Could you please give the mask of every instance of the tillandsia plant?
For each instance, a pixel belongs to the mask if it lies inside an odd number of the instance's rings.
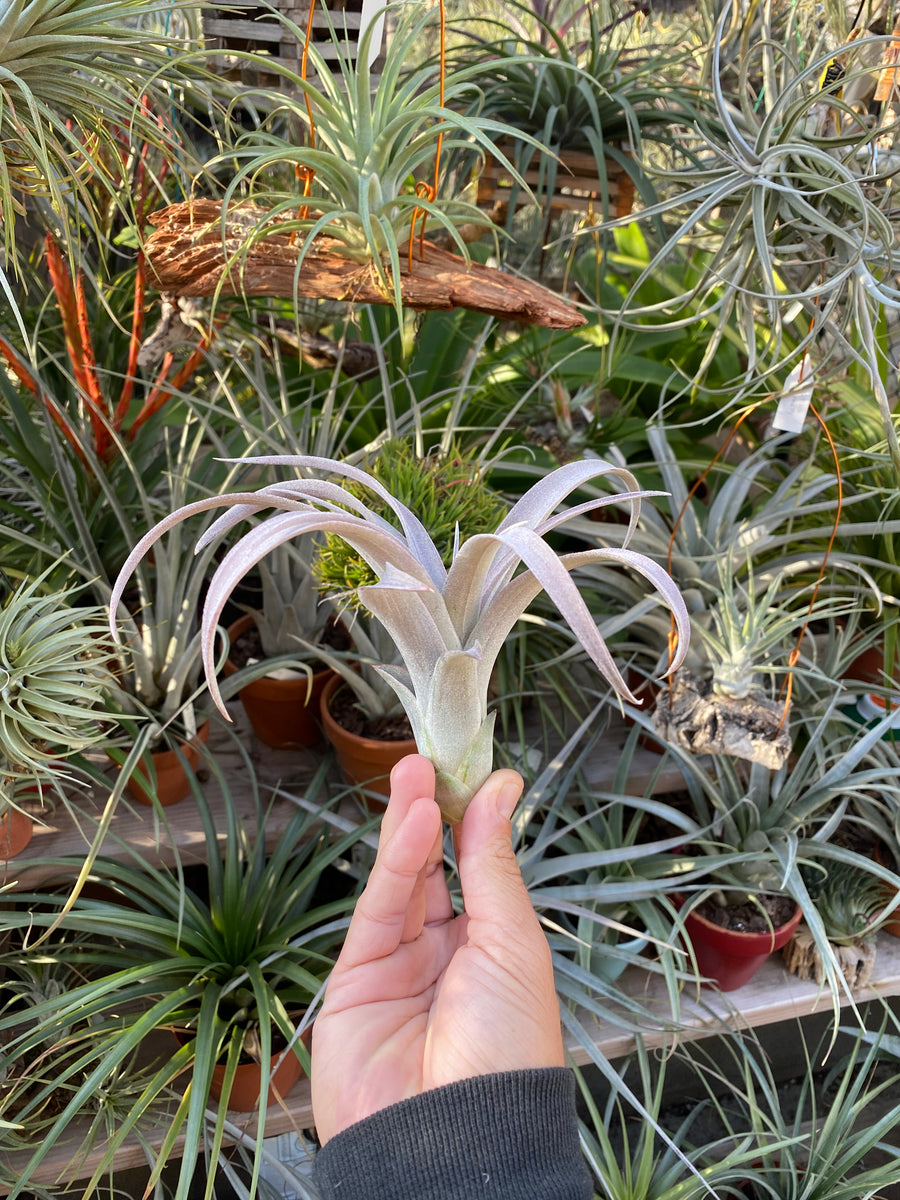
[[[109,654],[102,649],[106,631],[101,607],[74,607],[75,589],[59,592],[43,592],[43,586],[52,571],[51,567],[41,575],[15,589],[0,609],[0,751],[7,761],[23,770],[36,772],[94,744],[102,737],[97,711],[103,698]]]
[[[472,222],[485,226],[484,213],[448,186],[441,172],[441,153],[474,146],[497,157],[527,193],[527,184],[490,139],[512,132],[502,122],[462,112],[462,98],[472,90],[473,70],[459,70],[449,78],[431,62],[409,70],[434,19],[433,7],[416,3],[388,6],[400,15],[378,80],[371,75],[372,39],[380,22],[372,20],[361,35],[354,62],[334,42],[338,71],[288,16],[270,9],[303,48],[300,74],[280,66],[277,87],[242,89],[240,104],[257,103],[268,114],[260,125],[208,165],[212,171],[225,164],[233,175],[224,194],[223,220],[233,199],[249,187],[254,200],[271,207],[246,210],[258,218],[246,242],[247,248],[269,235],[295,230],[303,239],[301,258],[313,250],[318,235],[328,236],[330,248],[372,270],[403,321],[400,294],[401,256],[410,264],[420,228],[444,233],[468,262],[470,255],[457,227]],[[291,168],[303,185],[301,197],[286,185]],[[269,74],[277,67],[268,56],[258,64]],[[306,77],[307,62],[315,74],[315,83]],[[298,126],[305,131],[305,144],[295,132]],[[253,64],[253,55],[241,55]]]
[[[7,266],[0,267],[0,286],[15,316],[20,314],[11,278],[18,266],[17,230],[22,213],[48,211],[52,227],[73,233],[82,222],[99,230],[109,204],[128,206],[132,196],[118,189],[114,164],[122,163],[121,130],[128,130],[133,144],[142,141],[169,154],[178,152],[178,140],[167,117],[190,78],[183,69],[172,70],[178,53],[199,34],[197,5],[177,0],[13,0],[0,6],[0,224]]]
[[[889,198],[897,161],[898,124],[890,100],[874,99],[880,72],[867,57],[887,55],[890,38],[861,36],[835,48],[826,47],[822,28],[806,21],[801,6],[753,5],[745,9],[725,4],[710,40],[705,67],[720,133],[697,132],[694,146],[679,147],[686,157],[672,169],[653,170],[660,202],[643,210],[642,221],[674,216],[661,244],[612,318],[612,341],[625,330],[643,329],[649,320],[660,333],[694,325],[701,316],[716,328],[690,386],[699,387],[728,330],[741,333],[745,352],[739,373],[723,396],[733,405],[744,389],[755,387],[813,356],[815,374],[859,363],[877,400],[892,461],[900,464],[900,451],[884,382],[876,329],[881,312],[896,308],[897,213]],[[664,273],[674,254],[685,245],[695,250],[704,272],[663,307],[636,300],[644,283]],[[731,39],[739,44],[734,79],[723,62]],[[852,106],[841,92],[863,84],[862,101]]]
[[[113,587],[110,624],[115,634],[115,611],[131,574],[160,537],[192,515],[219,506],[228,508],[197,543],[201,551],[242,521],[268,507],[282,510],[250,530],[227,552],[211,581],[202,616],[203,661],[212,698],[222,706],[216,679],[216,628],[223,606],[237,580],[275,546],[298,535],[319,530],[342,537],[363,555],[375,571],[377,582],[357,588],[360,601],[380,621],[395,642],[402,664],[380,667],[408,715],[420,752],[432,759],[437,772],[439,801],[446,821],[458,822],[475,790],[492,770],[494,716],[486,711],[490,672],[508,634],[531,601],[544,589],[580,644],[620,696],[633,698],[569,572],[585,563],[604,561],[636,571],[653,585],[674,614],[679,640],[674,666],[683,660],[689,637],[689,616],[677,589],[657,562],[626,548],[600,548],[557,554],[544,538],[571,517],[627,500],[633,528],[644,496],[631,473],[599,460],[574,462],[548,474],[521,497],[492,533],[477,533],[455,547],[449,570],[419,518],[370,475],[350,465],[311,456],[272,456],[245,461],[337,476],[370,490],[381,504],[387,503],[400,528],[378,516],[348,489],[330,481],[301,478],[247,492],[208,498],[178,509],[153,527],[134,548]],[[608,477],[628,489],[556,511],[574,490],[598,477]]]
[[[20,892],[19,899],[33,912],[32,941],[22,945],[22,913],[9,911],[0,923],[10,934],[0,958],[13,978],[39,954],[59,957],[72,969],[66,990],[33,997],[24,1020],[21,1005],[9,1002],[0,1009],[0,1071],[8,1080],[41,1054],[56,1065],[56,1073],[36,1076],[23,1100],[22,1121],[34,1120],[52,1103],[51,1117],[30,1145],[11,1197],[31,1194],[30,1178],[54,1150],[61,1155],[68,1143],[72,1162],[53,1168],[69,1181],[84,1176],[80,1137],[73,1139],[72,1124],[140,1049],[157,1030],[182,1030],[181,1045],[158,1057],[103,1140],[85,1197],[100,1189],[126,1137],[141,1136],[142,1121],[160,1117],[159,1103],[178,1089],[152,1155],[149,1194],[179,1137],[184,1138],[181,1169],[170,1194],[184,1200],[191,1192],[199,1145],[206,1135],[214,1157],[222,1147],[227,1105],[242,1052],[253,1050],[266,1080],[282,1056],[310,1060],[299,1035],[308,1024],[354,899],[350,896],[320,902],[317,891],[322,874],[368,832],[364,826],[333,836],[328,821],[324,763],[312,779],[304,802],[296,807],[270,856],[265,849],[266,804],[254,789],[252,812],[241,811],[224,771],[214,760],[209,763],[225,808],[214,814],[195,779],[193,786],[207,877],[201,890],[190,888],[181,866],[155,867],[130,846],[125,861],[97,856],[92,874],[108,891],[103,903],[56,893]],[[216,1062],[225,1064],[221,1101],[213,1118],[205,1125]],[[63,879],[80,869],[81,859],[42,860]],[[261,1104],[250,1125],[257,1140],[264,1136],[267,1105]],[[208,1181],[206,1197],[213,1195],[214,1171]]]
[[[102,607],[76,607],[73,602],[77,590],[49,591],[44,589],[53,567],[15,589],[0,609],[0,813],[14,806],[24,787],[61,792],[61,783],[72,779],[65,762],[102,739],[105,689],[109,680],[109,652],[104,650],[105,629]]]
[[[312,572],[310,561],[315,549],[314,539],[298,539],[299,546],[279,545],[266,560],[259,562],[261,593],[260,608],[248,608],[259,636],[262,654],[267,658],[296,653],[308,642],[316,643],[322,635],[334,611],[330,603],[321,596]]]

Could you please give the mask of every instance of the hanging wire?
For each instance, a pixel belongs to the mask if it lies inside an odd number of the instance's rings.
[[[313,20],[316,0],[310,0],[304,44],[301,59],[301,80],[306,84],[308,67],[308,53],[313,34]],[[310,196],[316,169],[299,163],[294,169],[298,181],[302,181],[302,196],[306,201]],[[310,150],[316,148],[316,136],[314,115],[308,90],[304,88],[304,99],[308,117]],[[299,210],[297,219],[304,221],[308,219],[309,211],[309,203],[304,203]]]
[[[443,130],[439,128],[436,146],[433,184],[423,180],[416,183],[416,196],[430,203],[434,202],[438,196],[443,135]],[[440,34],[440,48],[439,103],[442,110],[445,104],[446,42],[446,21],[444,0],[439,0]],[[408,271],[412,272],[413,250],[416,222],[421,214],[421,226],[419,236],[419,255],[420,261],[424,256],[424,245],[427,211],[418,205],[413,209],[408,247]],[[439,118],[439,124],[443,124],[443,118]]]

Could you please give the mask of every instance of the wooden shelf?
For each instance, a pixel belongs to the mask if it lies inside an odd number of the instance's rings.
[[[787,972],[779,954],[769,960],[751,982],[735,992],[721,993],[713,989],[684,987],[681,998],[683,1027],[677,1032],[647,1029],[642,1036],[648,1046],[670,1047],[676,1039],[682,1042],[732,1030],[750,1029],[830,1010],[830,996],[815,983],[801,981]],[[854,1003],[900,995],[900,939],[880,933],[874,974],[870,985],[853,994]],[[272,1105],[266,1113],[266,1137],[314,1128],[309,1081],[301,1078],[285,1099],[284,1105]],[[665,1021],[668,1012],[666,996],[659,977],[631,967],[622,975],[622,990],[639,997]],[[596,1022],[585,1024],[599,1051],[609,1059],[621,1058],[634,1050],[635,1037],[611,1025]],[[71,1142],[54,1148],[33,1176],[34,1182],[47,1185],[64,1177],[66,1166],[82,1147],[78,1129],[73,1126]],[[129,1139],[116,1156],[117,1169],[144,1166],[147,1158],[135,1139]],[[229,1113],[229,1122],[255,1137],[257,1113]],[[95,1148],[79,1169],[80,1178],[89,1175],[102,1157],[102,1148]],[[591,1061],[587,1052],[568,1037],[568,1047],[573,1061],[581,1066]],[[29,1158],[29,1154],[6,1155],[7,1165],[20,1172]],[[163,1130],[143,1130],[151,1145],[160,1145]]]
[[[284,794],[276,800],[266,823],[266,843],[274,848],[295,810],[289,794],[303,792],[320,764],[324,749],[277,751],[261,745],[253,735],[239,702],[228,705],[234,725],[214,724],[207,745],[226,774],[238,814],[251,825],[256,819],[251,777],[237,745],[245,747],[263,799],[267,801],[266,788],[280,786]],[[189,798],[164,810],[164,818],[150,808],[123,799],[114,814],[109,835],[102,844],[102,854],[120,861],[132,861],[129,847],[156,864],[170,865],[179,857],[184,864],[205,862],[206,855],[204,836],[194,804]],[[32,842],[20,856],[0,864],[0,881],[16,890],[37,887],[58,872],[38,860],[63,856],[84,855],[91,844],[109,794],[97,789],[72,796],[72,811],[60,803],[55,812],[38,814]],[[652,786],[654,793],[670,792],[683,786],[681,772],[650,749],[638,747],[631,769],[630,788],[636,796]],[[586,766],[587,782],[598,791],[609,788],[628,731],[616,723]],[[212,778],[205,787],[205,794],[215,816],[223,811],[222,796]],[[331,782],[336,790],[345,790],[336,772]],[[219,840],[225,838],[223,821]]]
[[[207,746],[226,776],[238,815],[252,828],[256,810],[252,779],[238,745],[245,746],[264,806],[268,803],[267,790],[280,785],[287,792],[302,792],[320,764],[324,749],[276,751],[262,745],[252,734],[239,702],[228,706],[235,724],[214,723]],[[183,864],[206,861],[205,839],[197,811],[190,797],[164,809],[162,813],[124,798],[120,801],[101,849],[104,855],[120,861],[134,861],[129,848],[156,864],[171,865],[178,856]],[[37,886],[57,873],[39,859],[85,854],[94,839],[109,793],[96,788],[72,795],[70,808],[59,802],[54,812],[31,810],[37,816],[32,842],[22,854],[0,865],[0,881],[23,889]],[[275,800],[265,826],[267,846],[275,846],[296,808],[286,796]],[[220,790],[208,774],[203,791],[215,817],[225,811]],[[219,838],[224,841],[225,824],[221,821]],[[198,776],[203,780],[202,764]]]

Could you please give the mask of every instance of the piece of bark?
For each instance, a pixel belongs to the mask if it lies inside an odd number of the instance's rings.
[[[320,234],[297,269],[303,242],[287,233],[270,232],[247,249],[243,248],[266,212],[246,203],[228,211],[223,242],[220,205],[213,200],[201,199],[168,206],[149,217],[155,228],[145,246],[152,283],[163,291],[179,296],[299,296],[368,304],[392,304],[371,266],[358,264],[337,252],[341,244]],[[400,289],[404,306],[421,311],[467,308],[505,319],[559,329],[572,329],[587,324],[585,316],[554,293],[530,280],[473,262],[467,266],[463,259],[426,241],[422,259],[416,243],[411,273],[407,271],[407,255],[402,249]]]
[[[847,944],[830,943],[839,968],[850,990],[860,989],[868,985],[872,976],[876,954],[876,945],[871,939]],[[787,969],[801,980],[812,980],[819,984],[824,982],[824,973],[822,961],[809,930],[802,926],[783,949],[782,954]]]
[[[661,692],[653,716],[654,726],[663,738],[696,755],[726,755],[761,764],[771,770],[777,770],[787,761],[791,748],[791,739],[783,717],[783,706],[762,697],[726,697],[715,694],[709,684],[682,670],[678,672],[670,689]]]

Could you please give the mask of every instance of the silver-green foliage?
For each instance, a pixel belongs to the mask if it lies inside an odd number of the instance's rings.
[[[318,234],[334,240],[331,246],[373,272],[403,318],[399,290],[401,263],[414,212],[425,212],[427,229],[444,231],[467,262],[470,254],[456,227],[468,221],[484,225],[484,213],[439,182],[437,197],[424,198],[416,194],[415,180],[432,182],[439,137],[446,152],[473,145],[497,156],[492,138],[510,131],[501,122],[460,112],[460,100],[469,92],[472,70],[455,71],[445,82],[444,102],[434,64],[406,69],[419,40],[435,36],[433,9],[417,2],[390,6],[400,13],[380,77],[375,81],[368,62],[374,22],[364,31],[354,60],[338,49],[337,71],[312,42],[308,47],[310,78],[281,66],[278,87],[245,89],[241,103],[259,103],[267,112],[259,127],[237,140],[218,161],[235,171],[225,191],[225,207],[249,188],[254,198],[271,206],[249,237],[247,248],[268,234],[296,230],[303,238],[301,260],[313,250]],[[301,220],[297,213],[305,203],[296,190],[286,193],[285,180],[294,169],[315,172],[308,216]],[[274,13],[301,46],[306,34],[289,17]],[[242,55],[269,73],[274,68],[270,59]],[[502,155],[497,155],[519,180],[520,176]],[[298,134],[305,129],[306,145]]]
[[[215,675],[216,624],[228,595],[239,578],[277,545],[302,534],[323,531],[340,536],[363,555],[376,572],[378,583],[358,588],[360,600],[388,631],[403,665],[385,664],[380,668],[408,715],[419,749],[436,764],[438,800],[447,820],[459,821],[472,795],[492,770],[494,714],[488,714],[488,690],[492,668],[505,641],[524,611],[540,592],[545,590],[602,675],[622,696],[632,697],[569,572],[589,562],[604,561],[632,570],[648,581],[674,614],[682,644],[675,665],[683,658],[689,639],[688,617],[680,594],[659,564],[628,549],[595,549],[557,554],[544,538],[570,518],[621,498],[631,507],[633,529],[642,496],[632,475],[598,459],[571,463],[547,475],[522,496],[493,531],[475,534],[456,546],[449,570],[420,520],[373,477],[344,463],[307,456],[274,456],[246,461],[308,473],[326,473],[363,485],[395,513],[400,530],[376,514],[344,486],[314,478],[295,479],[250,492],[213,497],[176,510],[150,530],[134,547],[112,591],[111,606],[114,615],[129,577],[161,535],[193,515],[217,507],[226,508],[197,545],[205,555],[214,541],[247,517],[268,507],[280,510],[244,535],[230,550],[213,577],[203,610],[202,631],[204,664],[211,695],[220,704]],[[558,511],[573,491],[599,476],[608,476],[627,489],[619,496],[596,499]]]
[[[57,761],[89,747],[103,736],[98,716],[109,676],[105,664],[108,659],[102,640],[106,635],[101,607],[75,607],[73,591],[44,591],[51,569],[14,589],[0,610],[0,771],[5,775],[40,774]]]

